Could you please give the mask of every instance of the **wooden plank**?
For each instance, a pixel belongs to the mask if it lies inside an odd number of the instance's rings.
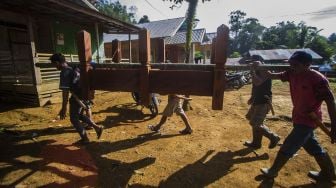
[[[159,42],[157,42],[158,46],[158,63],[165,63],[166,61],[166,53],[165,44],[165,40],[162,38],[156,40]]]
[[[149,73],[151,68],[150,67],[150,61],[151,57],[150,54],[151,50],[150,43],[150,35],[148,30],[144,29],[139,32],[139,59],[142,66],[141,65],[140,72],[140,78],[139,76],[140,81],[139,85],[140,99],[141,103],[145,105],[148,105],[150,101],[149,84]]]
[[[120,63],[121,61],[122,54],[121,49],[121,42],[118,40],[116,39],[112,41],[112,61],[116,63]]]
[[[210,63],[213,64],[215,64],[216,48],[216,38],[215,36],[212,40],[211,51]]]
[[[126,69],[111,70],[105,69],[96,69],[95,71],[91,71],[90,74],[90,84],[94,90],[116,91],[129,91],[127,92],[139,91],[139,82],[138,80],[140,72],[139,70],[131,69],[128,70]]]
[[[209,71],[198,71],[188,70],[190,71],[184,70],[179,71],[173,70],[175,71],[169,70],[150,70],[150,93],[171,94],[173,93],[189,95],[211,96],[212,92],[213,72]]]
[[[83,30],[78,32],[77,37],[77,42],[78,54],[80,63],[81,71],[81,78],[80,82],[82,90],[82,96],[84,100],[90,100],[94,98],[93,91],[90,90],[89,81],[89,71],[90,65],[89,65],[92,59],[91,44],[91,38],[89,33]]]

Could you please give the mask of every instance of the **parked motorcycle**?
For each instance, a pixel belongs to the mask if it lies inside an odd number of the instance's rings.
[[[250,83],[251,79],[250,73],[248,72],[239,72],[237,73],[227,73],[226,75],[227,81],[226,79],[226,84],[225,89],[239,89],[245,85]]]
[[[149,109],[151,113],[154,117],[158,115],[158,107],[161,101],[158,97],[158,94],[152,93],[150,95],[150,102],[148,106],[142,106],[145,107]],[[132,97],[137,104],[139,105],[140,103],[140,94],[137,92],[132,92]]]

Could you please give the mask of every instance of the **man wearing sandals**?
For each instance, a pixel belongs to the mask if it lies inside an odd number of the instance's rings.
[[[148,127],[151,131],[158,132],[163,124],[167,121],[167,118],[172,116],[174,113],[174,112],[181,117],[186,127],[186,128],[180,131],[181,134],[190,134],[192,133],[192,129],[189,122],[188,118],[182,108],[182,100],[191,100],[191,98],[187,98],[184,96],[175,94],[171,94],[169,95],[168,96],[168,103],[164,110],[160,121],[156,126],[150,125]]]
[[[70,105],[70,120],[72,124],[76,130],[79,134],[81,138],[78,142],[78,144],[89,144],[89,139],[86,133],[85,129],[80,122],[80,120],[86,123],[94,128],[97,134],[98,139],[102,136],[103,127],[96,125],[90,117],[88,117],[81,112],[83,108],[80,103],[81,96],[80,79],[80,73],[78,68],[74,69],[67,64],[63,55],[58,53],[59,54],[54,54],[49,58],[52,64],[59,70],[61,70],[60,77],[60,87],[59,87],[62,91],[62,107],[59,114],[61,119],[65,119],[66,115],[68,98],[70,92],[72,94],[69,101]]]
[[[277,134],[273,133],[264,123],[267,113],[271,110],[271,106],[272,90],[271,92],[272,84],[272,80],[264,76],[263,71],[254,69],[262,62],[257,60],[259,60],[259,56],[252,56],[251,60],[254,62],[251,65],[252,87],[252,93],[250,99],[248,100],[248,104],[251,105],[246,116],[252,128],[252,141],[247,141],[243,144],[248,147],[257,148],[255,149],[261,148],[262,140],[264,136],[270,140],[269,149],[275,148],[280,139],[280,138]]]

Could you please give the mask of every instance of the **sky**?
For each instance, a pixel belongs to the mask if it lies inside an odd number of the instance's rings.
[[[336,0],[213,0],[204,3],[200,0],[200,2],[197,8],[197,17],[200,21],[198,24],[197,28],[206,28],[206,32],[215,32],[217,27],[223,24],[228,25],[229,17],[230,12],[240,10],[246,13],[246,18],[252,17],[258,19],[261,24],[267,27],[276,25],[276,23],[283,21],[293,21],[296,23],[303,21],[309,26],[313,26],[319,29],[323,29],[320,34],[327,37],[336,32]],[[147,15],[151,21],[173,18],[185,16],[188,4],[185,2],[179,7],[172,9],[168,8],[173,4],[168,1],[158,0],[119,0],[121,4],[128,6],[128,7],[133,5],[137,7],[136,16],[138,21],[143,15]]]

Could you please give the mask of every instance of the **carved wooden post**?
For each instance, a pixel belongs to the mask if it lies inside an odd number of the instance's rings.
[[[215,51],[216,47],[215,49],[216,45],[216,37],[215,37],[212,39],[211,50],[210,64],[215,64],[215,57],[216,55],[215,53],[216,49]]]
[[[225,65],[227,58],[227,51],[229,36],[229,29],[226,25],[221,25],[217,30],[217,36],[215,44],[215,57],[214,61],[216,65],[215,66],[214,75],[213,96],[212,105],[212,109],[217,110],[221,110],[223,107],[224,90],[225,86]]]
[[[119,63],[121,62],[121,42],[118,40],[116,39],[112,41],[112,62]]]
[[[166,50],[165,47],[165,42],[163,38],[159,38],[157,41],[158,41],[158,63],[165,63],[166,61],[166,57],[165,53],[166,55],[165,50]]]
[[[90,90],[89,80],[89,76],[90,62],[92,61],[91,42],[91,38],[89,33],[83,30],[77,33],[77,40],[78,56],[79,58],[81,71],[80,82],[82,90],[82,98],[85,100],[90,100],[94,98],[94,94],[92,90]]]
[[[150,61],[150,50],[151,52],[150,43],[150,36],[149,32],[145,29],[144,29],[139,32],[139,59],[142,66],[140,70],[140,89],[139,87],[140,93],[141,103],[145,105],[148,105],[150,100],[149,85],[149,81]]]

